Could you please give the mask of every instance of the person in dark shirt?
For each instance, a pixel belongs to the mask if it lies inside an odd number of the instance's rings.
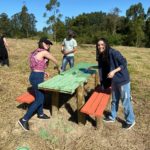
[[[6,39],[4,35],[1,35],[0,38],[0,62],[2,66],[7,65],[9,68],[9,61],[7,48],[8,46]]]
[[[127,67],[127,62],[126,60],[119,51],[116,50],[111,48],[108,43],[106,39],[102,38],[97,42],[96,49],[96,59],[98,62],[99,73],[101,86],[102,89],[106,89],[110,87],[111,86],[112,95],[111,110],[111,114],[103,119],[106,122],[114,122],[117,116],[117,113],[119,105],[119,100],[121,99],[124,109],[124,114],[126,123],[123,126],[123,128],[127,129],[131,129],[135,124],[135,118],[131,102],[130,87],[130,79]]]

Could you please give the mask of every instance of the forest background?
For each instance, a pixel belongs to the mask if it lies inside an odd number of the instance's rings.
[[[99,12],[83,13],[75,17],[66,17],[64,21],[62,21],[62,15],[60,11],[59,12],[60,2],[57,0],[50,0],[49,3],[45,4],[46,12],[43,12],[43,16],[47,19],[46,25],[42,31],[37,31],[36,24],[37,21],[35,15],[32,13],[28,13],[28,8],[24,3],[20,12],[16,13],[9,18],[5,12],[0,14],[0,32],[11,38],[28,38],[37,39],[40,37],[48,36],[52,40],[56,42],[61,42],[66,35],[68,29],[72,29],[76,34],[76,38],[78,43],[95,44],[100,37],[104,37],[107,38],[111,45],[122,45],[127,46],[146,47],[150,47],[150,6],[146,13],[144,9],[142,3],[132,4],[126,11],[126,16],[121,16],[119,15],[121,11],[118,7],[113,8],[111,12],[108,13],[100,11]]]

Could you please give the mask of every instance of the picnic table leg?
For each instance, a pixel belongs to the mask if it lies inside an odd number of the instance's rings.
[[[101,129],[102,131],[103,127],[103,120],[101,115],[100,117],[96,117],[96,127],[97,129]],[[110,97],[111,97],[110,95],[108,102],[106,106],[107,109],[110,104]]]
[[[99,78],[98,71],[96,71],[95,76],[95,86],[96,88],[99,83]]]
[[[85,104],[84,93],[84,87],[83,86],[79,86],[77,90],[77,111],[78,123],[86,124],[85,123],[85,114],[81,113],[80,111],[81,107]]]
[[[96,129],[101,129],[102,131],[103,127],[103,122],[102,117],[96,117]]]
[[[52,113],[51,111],[52,115],[57,115],[59,108],[59,93],[57,92],[52,92]]]

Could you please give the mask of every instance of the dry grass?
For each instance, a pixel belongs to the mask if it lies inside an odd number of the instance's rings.
[[[15,101],[16,97],[26,90],[30,85],[28,81],[28,77],[30,72],[28,65],[28,56],[31,51],[36,48],[37,40],[17,39],[7,39],[10,46],[9,57],[10,55],[10,68],[4,67],[0,67],[0,138],[0,150],[14,150],[20,147],[26,146],[31,150],[51,150],[49,149],[66,150],[113,150],[111,149],[120,150],[120,149],[127,150],[149,150],[150,148],[150,101],[149,102],[150,96],[150,67],[149,63],[150,55],[150,49],[143,48],[127,47],[120,46],[115,48],[121,51],[127,59],[131,78],[132,88],[133,104],[136,117],[136,125],[131,131],[124,131],[121,127],[121,122],[116,122],[113,124],[104,124],[103,130],[95,130],[90,121],[89,120],[85,126],[79,125],[73,121],[68,121],[72,117],[65,105],[60,108],[60,113],[56,116],[52,116],[50,120],[42,121],[38,119],[35,114],[30,121],[30,125],[31,129],[30,132],[24,132],[20,127],[17,122],[20,117],[22,117],[26,110],[18,108],[19,104]],[[78,51],[75,62],[77,63],[81,61],[91,62],[95,63],[95,45],[83,45],[78,47]],[[58,44],[53,46],[51,51],[61,64],[62,57],[60,51],[60,45]],[[76,105],[75,98],[72,97],[67,103],[71,110],[73,115],[75,116]],[[51,77],[57,74],[55,70],[53,70],[53,64],[51,63],[47,71],[51,73]],[[120,107],[118,115],[122,120],[123,118],[122,107]],[[44,110],[49,116],[49,109]],[[92,80],[90,80],[89,86],[92,85]]]

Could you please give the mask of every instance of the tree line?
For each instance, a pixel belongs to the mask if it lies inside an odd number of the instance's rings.
[[[62,15],[59,10],[60,5],[59,1],[55,0],[51,0],[46,6],[46,13],[44,13],[44,17],[47,17],[47,26],[43,27],[43,31],[39,32],[36,28],[36,19],[34,14],[29,14],[27,8],[24,4],[20,12],[15,14],[9,19],[6,13],[0,14],[0,32],[5,31],[9,37],[26,38],[36,36],[50,36],[54,40],[58,42],[62,41],[65,36],[68,29],[72,29],[76,34],[76,38],[79,43],[95,44],[100,37],[104,37],[108,39],[109,42],[113,45],[121,45],[141,47],[150,47],[150,6],[146,13],[141,3],[135,4],[130,6],[126,11],[126,16],[121,16],[118,14],[122,11],[118,8],[114,8],[111,12],[107,13],[100,11],[99,12],[85,13],[81,14],[76,17],[66,17],[64,21],[61,20]]]
[[[13,37],[20,38],[27,38],[33,36],[35,36],[37,32],[36,26],[36,22],[37,22],[35,17],[33,13],[29,14],[28,11],[27,7],[24,5],[22,8],[21,12],[14,14],[11,18],[11,20],[6,13],[4,13],[0,14],[0,33],[2,33],[9,37],[15,38]]]

